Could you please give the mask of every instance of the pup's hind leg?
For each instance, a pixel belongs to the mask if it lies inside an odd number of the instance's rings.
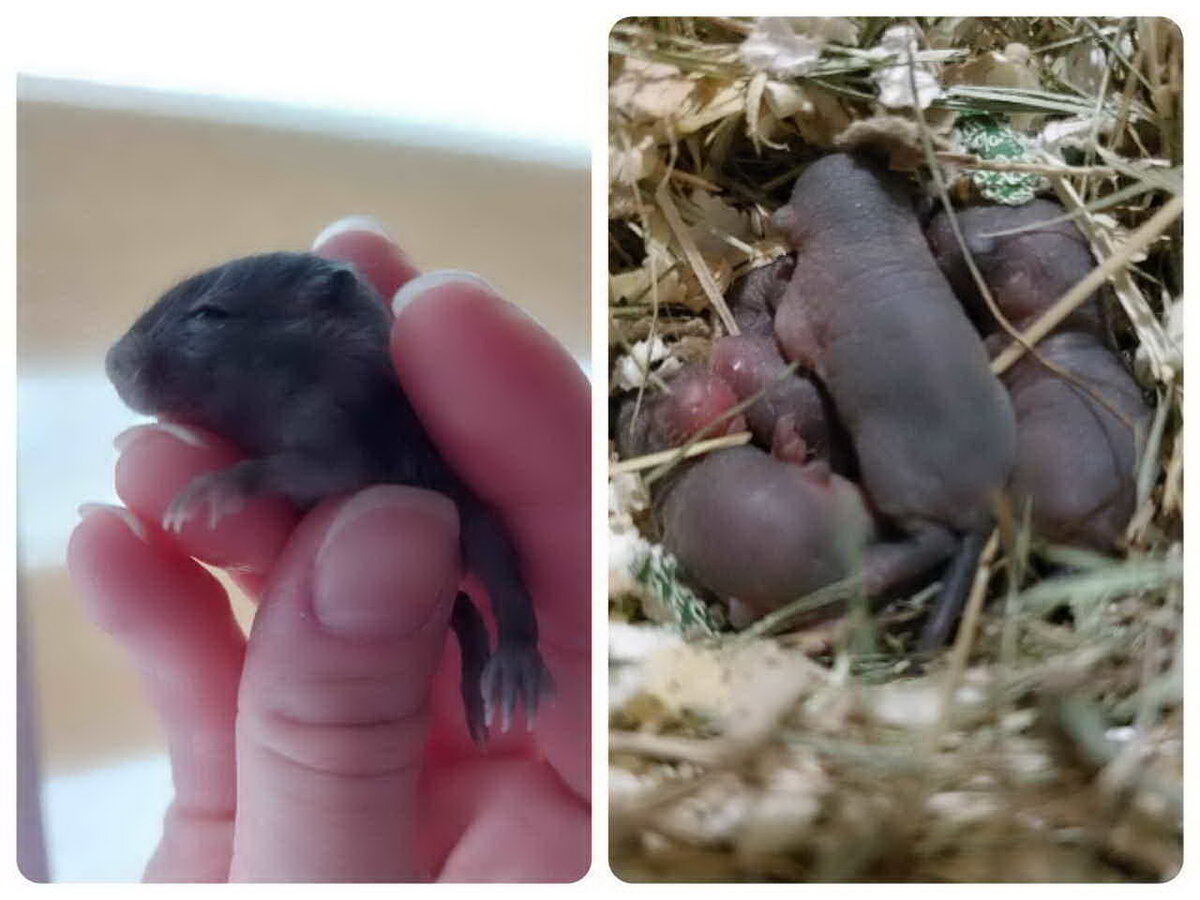
[[[482,679],[490,654],[488,633],[480,613],[466,593],[460,592],[455,599],[450,620],[459,644],[461,661],[461,690],[469,732],[476,744],[481,745],[487,740],[487,728],[482,689]]]
[[[491,511],[474,501],[460,502],[461,540],[466,567],[482,581],[487,591],[497,625],[497,648],[485,666],[482,678],[482,693],[487,722],[491,722],[496,710],[500,709],[502,730],[507,730],[518,702],[524,707],[528,724],[533,722],[540,700],[551,691],[551,680],[537,649],[537,626],[532,601],[521,577],[515,550],[507,534]]]
[[[864,587],[869,597],[879,597],[932,571],[937,566],[950,559],[931,612],[917,644],[917,653],[928,654],[944,645],[962,611],[986,537],[985,533],[974,533],[961,538],[944,526],[925,522],[909,522],[907,526],[909,537],[905,541],[881,543],[868,548],[864,560]]]
[[[986,538],[986,532],[975,532],[964,537],[945,574],[931,614],[924,627],[917,646],[918,653],[927,654],[939,649],[946,643],[953,628],[965,606],[967,598]]]
[[[864,590],[869,597],[880,597],[928,573],[952,555],[958,542],[954,533],[940,525],[926,522],[906,523],[907,538],[903,540],[882,542],[869,546],[864,554],[863,569]]]

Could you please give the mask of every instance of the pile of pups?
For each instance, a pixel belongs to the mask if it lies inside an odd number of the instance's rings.
[[[618,420],[618,452],[626,458],[681,445],[708,426],[707,437],[749,429],[755,444],[717,451],[676,467],[655,486],[655,510],[664,542],[693,582],[729,600],[733,622],[740,624],[856,573],[868,598],[881,598],[941,575],[942,587],[917,648],[928,652],[944,643],[953,627],[1002,495],[1031,508],[1033,529],[1048,540],[1116,551],[1135,505],[1135,471],[1150,411],[1122,360],[1108,347],[1100,303],[1093,295],[998,379],[988,360],[1012,341],[980,292],[944,210],[923,230],[907,180],[864,157],[835,153],[810,164],[773,220],[797,252],[744,276],[727,298],[741,333],[717,339],[707,365],[685,366],[660,393],[624,404]],[[1022,331],[1095,265],[1085,240],[1054,202],[1036,201],[1021,207],[976,207],[956,214],[967,247],[999,313]],[[761,392],[758,400],[714,428],[713,421]]]

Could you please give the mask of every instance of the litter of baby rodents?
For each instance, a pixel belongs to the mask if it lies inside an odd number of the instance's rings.
[[[611,866],[629,881],[1163,881],[1182,865],[1182,267],[1182,36],[1169,20],[1147,18],[695,18],[625,18],[610,33],[610,588]],[[944,292],[966,324],[944,321],[945,303],[895,341],[873,340],[850,358],[828,355],[848,333],[813,286],[871,311],[872,295]],[[973,554],[962,558],[962,614],[946,646],[917,652],[955,558],[948,537],[978,530]],[[990,399],[989,377],[1004,387],[982,450],[971,448],[974,419],[947,438],[938,412],[968,389]],[[876,434],[886,441],[949,441],[940,465],[895,476],[868,457]],[[879,426],[871,369],[903,372],[916,356],[925,381],[910,392],[885,384],[919,420]],[[891,510],[941,489],[941,532],[931,537]],[[921,566],[893,579],[893,556],[873,568],[879,544],[927,551]],[[878,211],[841,227],[838,212],[860,203]],[[812,190],[794,210],[788,198],[805,171]],[[981,458],[994,451],[1003,491]],[[995,209],[1000,226],[966,214]],[[869,265],[883,259],[888,276],[871,277]],[[912,273],[892,274],[911,255]]]

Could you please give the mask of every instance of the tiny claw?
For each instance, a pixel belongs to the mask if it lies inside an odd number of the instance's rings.
[[[172,502],[163,516],[162,523],[164,530],[177,534],[181,532],[184,526],[190,517],[190,512],[185,505],[177,502]]]
[[[532,732],[541,695],[541,677],[538,671],[527,671],[522,674],[521,694],[524,700],[525,721],[527,730]]]
[[[240,512],[245,506],[245,496],[230,478],[230,470],[219,470],[196,477],[183,488],[171,502],[163,519],[164,528],[177,533],[182,531],[184,525],[198,513],[201,507],[207,507],[206,519],[210,530],[214,530],[222,518]]]
[[[526,730],[533,731],[538,705],[543,696],[550,693],[551,683],[536,650],[500,648],[490,661],[483,681],[484,693],[489,725],[494,724],[498,711],[500,720],[500,730],[505,733],[512,729],[518,706],[524,714]]]

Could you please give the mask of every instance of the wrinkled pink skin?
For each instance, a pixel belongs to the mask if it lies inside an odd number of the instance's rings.
[[[669,402],[660,403],[660,420],[665,438],[670,446],[681,445],[735,405],[738,399],[728,384],[701,366],[686,366],[669,383]],[[744,429],[745,421],[736,417],[716,426],[704,436],[714,437]]]
[[[930,252],[903,182],[863,158],[837,153],[814,161],[797,180],[790,202],[773,219],[797,250],[794,272],[775,316],[775,330],[785,355],[814,373],[827,391],[854,446],[864,489],[872,504],[905,538],[871,548],[864,567],[867,591],[879,593],[946,560],[965,535],[989,528],[994,500],[1010,478],[1015,456],[1015,425],[1008,395],[989,369],[987,353]]]
[[[661,499],[659,510],[664,544],[696,583],[738,602],[731,607],[738,626],[859,570],[864,549],[873,536],[873,523],[857,488],[849,481],[830,472],[828,465],[820,461],[801,466],[783,463],[758,448],[746,446],[712,452],[680,474]]]
[[[813,453],[810,457],[811,447],[801,435],[801,428],[794,413],[786,413],[778,418],[775,423],[770,446],[771,455],[780,461],[798,465],[803,465],[811,461],[828,461],[818,453]]]
[[[623,458],[629,458],[684,445],[690,438],[738,403],[738,398],[730,386],[703,365],[689,364],[667,381],[667,391],[644,394],[640,410],[633,398],[627,400],[620,409],[617,433],[618,450]],[[705,432],[704,438],[711,438],[746,430],[746,420],[739,414]]]
[[[780,450],[781,458],[793,459],[802,447],[805,451],[799,462],[811,457],[830,460],[836,470],[844,471],[846,449],[837,445],[832,411],[813,380],[794,373],[784,375],[787,366],[773,338],[744,334],[722,337],[713,344],[710,362],[713,372],[729,385],[740,401],[767,389],[766,393],[745,411],[746,419],[758,445]]]
[[[832,472],[824,460],[809,461],[809,446],[799,434],[813,434],[812,422],[798,422],[794,412],[783,412],[774,431],[775,456],[750,446],[714,452],[694,462],[682,462],[655,486],[655,509],[664,533],[664,545],[674,553],[695,583],[731,600],[731,618],[742,625],[781,604],[855,572],[874,526],[856,486]],[[669,391],[646,395],[636,418],[632,398],[621,409],[617,432],[618,447],[625,458],[681,445],[700,428],[734,405],[738,397],[725,381],[704,366],[688,366],[668,382]],[[804,407],[822,429],[827,425],[822,406]],[[747,423],[739,416],[713,434],[743,430]],[[803,380],[804,390],[812,389],[811,383]]]
[[[1017,422],[1017,463],[1012,484],[1015,498],[1032,500],[1033,527],[1054,542],[1083,545],[1106,552],[1117,549],[1136,504],[1135,470],[1150,412],[1134,380],[1120,358],[1107,348],[1099,303],[1094,296],[1072,313],[1056,331],[1037,345],[1037,355],[1066,372],[1088,389],[1084,390],[1045,366],[1033,355],[1026,354],[1002,376],[1012,399]],[[1059,204],[1038,200],[1021,207],[978,207],[957,214],[971,254],[1003,315],[1022,330],[1095,266],[1086,241],[1070,221],[1010,236],[984,237],[990,233],[1046,221],[1065,213]],[[994,351],[1007,345],[1008,337],[994,320],[974,282],[943,211],[926,232],[935,256]]]

